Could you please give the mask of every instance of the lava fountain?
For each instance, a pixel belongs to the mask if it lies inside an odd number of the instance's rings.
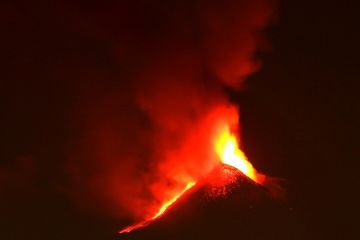
[[[228,165],[235,168],[253,181],[260,184],[263,183],[265,176],[262,174],[258,173],[251,163],[248,160],[245,154],[239,147],[237,138],[235,134],[232,134],[228,126],[225,126],[221,134],[215,143],[215,149],[216,153],[223,164]]]

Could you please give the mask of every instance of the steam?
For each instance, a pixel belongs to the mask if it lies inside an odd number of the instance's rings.
[[[230,103],[224,91],[224,86],[239,89],[245,78],[259,67],[259,62],[254,57],[260,38],[260,33],[271,17],[273,2],[268,0],[227,0],[159,1],[123,1],[109,11],[110,16],[105,19],[100,17],[89,20],[96,30],[92,30],[109,41],[119,69],[117,80],[103,91],[96,86],[86,89],[88,97],[78,105],[77,113],[82,137],[74,142],[77,147],[68,152],[68,171],[70,191],[83,206],[86,198],[86,207],[113,214],[118,217],[140,219],[154,211],[162,201],[183,188],[191,180],[201,181],[214,167],[213,155],[209,151],[215,125],[223,121],[230,122],[235,129],[238,123],[238,108]],[[94,16],[86,12],[85,16]],[[99,86],[102,79],[97,79]]]

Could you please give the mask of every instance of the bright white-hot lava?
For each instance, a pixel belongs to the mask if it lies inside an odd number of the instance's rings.
[[[215,151],[222,163],[233,167],[237,169],[245,175],[252,180],[257,183],[261,183],[264,179],[264,175],[258,173],[249,161],[244,152],[240,149],[238,145],[238,141],[235,135],[231,133],[229,128],[227,125],[223,130],[220,135],[216,140],[215,145]]]

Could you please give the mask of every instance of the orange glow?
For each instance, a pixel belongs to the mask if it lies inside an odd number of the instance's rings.
[[[216,139],[215,144],[215,150],[221,161],[223,163],[233,167],[240,171],[249,178],[258,183],[261,183],[263,179],[263,175],[259,174],[248,160],[246,156],[243,151],[239,148],[236,136],[230,132],[229,128],[225,127],[219,138]]]
[[[119,233],[127,233],[139,228],[146,226],[163,215],[168,209],[171,206],[187,191],[191,188],[197,183],[194,182],[189,182],[183,190],[179,193],[169,200],[163,203],[159,210],[152,216],[149,218],[139,223],[132,225],[129,226],[119,231]]]

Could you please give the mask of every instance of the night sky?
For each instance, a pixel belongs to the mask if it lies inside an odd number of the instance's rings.
[[[256,186],[241,178],[226,197],[211,199],[204,188],[197,188],[185,196],[166,216],[150,226],[130,234],[119,235],[115,232],[131,222],[128,217],[119,217],[109,214],[106,204],[100,201],[93,206],[98,196],[82,185],[93,173],[93,167],[86,168],[79,177],[73,178],[80,165],[71,166],[71,159],[85,157],[71,153],[82,152],[77,148],[91,149],[94,142],[88,142],[82,128],[87,124],[103,122],[103,117],[119,105],[109,105],[104,109],[102,103],[108,101],[120,102],[121,111],[113,113],[115,119],[122,119],[123,115],[129,116],[129,122],[146,128],[142,114],[134,110],[127,97],[133,90],[132,78],[148,59],[130,55],[123,63],[117,59],[118,54],[135,49],[136,54],[151,54],[138,45],[128,44],[128,50],[113,44],[116,39],[131,42],[134,33],[145,45],[154,40],[151,35],[162,36],[165,27],[155,27],[163,22],[161,16],[148,22],[144,30],[136,23],[118,26],[130,35],[124,37],[116,30],[122,14],[131,16],[160,8],[168,1],[141,1],[137,7],[147,6],[148,10],[140,9],[137,13],[121,11],[118,1],[35,1],[13,1],[1,4],[0,13],[1,38],[0,107],[0,240],[37,239],[90,239],[334,239],[355,239],[358,232],[358,201],[359,141],[357,137],[359,109],[359,54],[358,5],[351,1],[279,1],[273,18],[263,32],[265,40],[256,56],[262,63],[261,68],[246,79],[244,91],[226,90],[232,101],[240,106],[243,146],[250,160],[259,171],[275,178],[285,191],[284,196],[273,196],[266,189]],[[127,126],[120,126],[119,133],[124,128],[127,135]],[[125,30],[129,25],[138,30]],[[136,145],[135,137],[128,140]]]

